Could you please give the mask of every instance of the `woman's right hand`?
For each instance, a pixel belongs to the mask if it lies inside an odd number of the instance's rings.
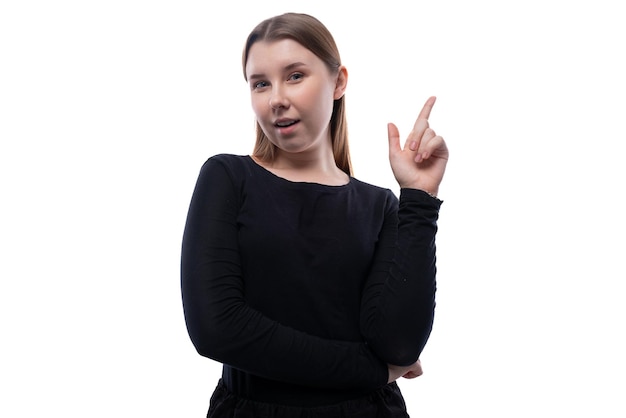
[[[402,377],[409,379],[415,378],[423,374],[420,360],[418,359],[415,363],[410,366],[404,366],[388,365],[389,375],[388,383],[391,383]]]

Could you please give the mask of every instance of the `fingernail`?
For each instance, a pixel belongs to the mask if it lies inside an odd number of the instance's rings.
[[[412,141],[409,146],[409,147],[411,151],[415,151],[417,148],[417,143],[416,141]]]

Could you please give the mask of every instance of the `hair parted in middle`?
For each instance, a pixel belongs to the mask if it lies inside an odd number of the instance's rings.
[[[245,68],[247,63],[250,49],[254,43],[261,41],[275,41],[285,39],[294,40],[309,50],[323,61],[332,74],[337,74],[341,65],[340,55],[334,39],[329,30],[316,18],[307,14],[295,13],[287,13],[264,20],[251,31],[246,41],[242,58],[244,77],[247,81]],[[348,175],[352,175],[352,166],[350,158],[345,103],[345,94],[334,102],[330,123],[331,142],[336,165]],[[257,121],[256,126],[256,140],[253,155],[263,161],[274,161],[275,145],[271,143]]]

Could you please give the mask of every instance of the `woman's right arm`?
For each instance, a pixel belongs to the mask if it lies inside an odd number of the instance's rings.
[[[240,198],[239,187],[222,163],[213,157],[207,161],[201,169],[191,201],[183,238],[181,264],[181,287],[185,319],[190,337],[199,354],[247,372],[267,378],[305,385],[344,388],[377,388],[387,383],[389,376],[387,365],[377,358],[365,343],[327,340],[295,330],[270,319],[248,305],[244,295],[244,288],[238,243],[237,218]]]

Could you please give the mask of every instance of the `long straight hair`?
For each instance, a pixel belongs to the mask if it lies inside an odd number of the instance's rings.
[[[337,74],[341,65],[340,55],[333,37],[327,28],[317,19],[307,14],[291,13],[286,13],[265,20],[256,26],[248,36],[243,52],[242,62],[244,77],[247,81],[246,71],[245,70],[251,46],[256,42],[289,39],[294,40],[309,50],[324,62],[332,74]],[[334,102],[330,123],[330,129],[332,148],[336,166],[349,175],[353,175],[349,150],[347,124],[345,105],[345,94]],[[270,162],[274,160],[276,146],[270,142],[257,121],[256,126],[256,140],[253,155],[263,161]]]

